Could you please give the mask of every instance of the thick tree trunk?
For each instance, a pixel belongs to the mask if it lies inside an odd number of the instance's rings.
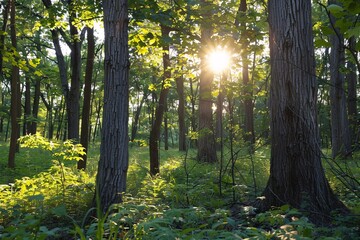
[[[109,0],[103,2],[104,16],[105,45],[105,66],[104,99],[103,124],[101,139],[100,159],[98,169],[96,193],[98,197],[100,205],[100,209],[105,213],[113,203],[118,203],[122,201],[122,194],[126,188],[126,179],[128,167],[128,143],[129,139],[128,134],[129,86],[128,77],[129,71],[128,34],[128,7],[127,0]]]
[[[217,161],[215,138],[212,107],[213,102],[211,93],[212,91],[213,74],[211,70],[207,66],[206,54],[210,47],[211,47],[210,43],[212,32],[212,27],[209,21],[209,16],[210,12],[207,12],[204,17],[204,21],[201,25],[201,47],[199,55],[200,55],[200,74],[199,109],[198,150],[197,157],[198,161],[205,162],[213,163]],[[202,0],[201,2],[204,8],[206,7],[206,1]]]
[[[186,134],[185,115],[185,104],[184,85],[184,80],[183,76],[179,76],[181,77],[176,78],[176,88],[178,96],[179,103],[178,108],[178,116],[179,136],[179,151],[185,151],[186,149]]]
[[[88,28],[87,31],[88,48],[87,49],[87,58],[85,76],[84,96],[82,113],[81,132],[80,143],[85,149],[86,154],[88,150],[89,134],[89,126],[91,102],[91,89],[94,61],[95,52],[95,48],[94,29],[92,28]],[[87,154],[81,157],[83,160],[78,161],[77,168],[80,169],[85,169],[87,162]]]
[[[345,65],[345,55],[344,40],[342,35],[337,28],[334,28],[335,33],[330,36],[331,47],[330,58],[330,78],[331,86],[330,90],[331,106],[331,120],[332,142],[332,157],[334,158],[340,155],[342,157],[348,157],[351,153],[350,133],[349,128],[349,124],[347,114],[344,76],[341,70]],[[332,26],[335,26],[335,18],[331,16]],[[330,0],[329,3],[333,3]]]
[[[319,137],[316,116],[317,88],[311,18],[311,0],[269,0],[268,4],[269,12],[270,38],[271,80],[271,149],[270,176],[266,188],[263,193],[265,199],[257,201],[257,206],[263,210],[271,207],[289,204],[294,207],[310,211],[315,221],[326,221],[325,217],[332,211],[339,208],[346,211],[344,205],[339,201],[330,188],[325,176],[321,161],[321,150],[319,144]]]
[[[165,86],[166,81],[168,81],[171,76],[170,69],[169,71],[170,66],[169,47],[168,43],[165,43],[163,47],[163,62],[164,74],[162,84],[162,88],[160,94],[159,100],[155,112],[154,121],[153,121],[150,133],[149,147],[150,155],[150,174],[153,176],[159,174],[160,167],[159,160],[159,145],[158,147],[159,142],[161,126],[162,121],[166,106],[167,96],[169,91],[169,87]],[[161,25],[162,37],[167,37],[170,31],[168,27]]]
[[[17,141],[20,136],[20,125],[18,121],[21,116],[21,104],[20,83],[19,68],[16,64],[12,66],[11,79],[11,111],[10,109],[11,115],[11,132],[10,145],[8,159],[8,168],[15,168],[15,154],[18,150],[18,141]],[[15,0],[10,0],[11,2],[10,6],[11,36],[11,40],[12,46],[16,52],[17,46],[16,30],[15,13]]]

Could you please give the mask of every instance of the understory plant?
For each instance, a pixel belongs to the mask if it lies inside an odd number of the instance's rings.
[[[76,161],[81,160],[81,156],[84,155],[84,148],[77,144],[73,144],[70,140],[63,143],[52,142],[38,135],[27,135],[19,139],[21,146],[24,150],[36,148],[51,152],[52,159],[43,159],[43,161],[52,161],[53,163],[49,169],[38,174],[32,177],[25,177],[18,179],[13,183],[0,186],[0,229],[0,239],[44,239],[50,236],[56,236],[67,235],[69,219],[73,219],[87,211],[90,202],[94,193],[94,181],[85,171],[78,171],[74,168]]]

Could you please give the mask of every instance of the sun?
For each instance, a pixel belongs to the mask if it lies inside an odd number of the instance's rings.
[[[224,71],[225,69],[229,68],[230,64],[230,53],[225,49],[221,47],[217,47],[208,54],[207,59],[209,68],[215,73],[220,73]]]

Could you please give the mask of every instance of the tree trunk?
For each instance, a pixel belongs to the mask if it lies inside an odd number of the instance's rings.
[[[30,133],[32,134],[36,134],[37,130],[37,120],[39,108],[40,94],[40,80],[37,79],[35,82],[35,88],[33,101],[32,116],[31,126]]]
[[[169,148],[169,135],[168,118],[168,103],[169,102],[165,101],[164,119],[164,150],[168,150]]]
[[[15,168],[15,154],[18,150],[18,141],[17,141],[20,136],[20,125],[18,121],[21,116],[21,104],[20,83],[19,68],[16,64],[12,66],[11,79],[11,111],[10,109],[11,115],[11,132],[10,145],[8,159],[8,168]],[[11,36],[11,40],[12,46],[16,52],[17,48],[16,28],[15,15],[15,0],[10,0],[11,2],[10,6]],[[18,59],[15,57],[16,61]]]
[[[169,91],[169,87],[164,84],[168,81],[171,76],[170,69],[169,44],[164,42],[163,51],[164,51],[163,56],[163,62],[164,74],[162,84],[162,88],[160,94],[159,100],[155,111],[155,115],[154,120],[151,127],[149,144],[150,158],[150,174],[153,176],[159,174],[159,149],[158,145],[160,136],[161,124],[162,123],[166,105],[167,97]],[[164,38],[168,36],[170,31],[168,27],[161,25],[161,31]]]
[[[178,108],[178,116],[179,134],[179,151],[186,151],[186,134],[185,115],[185,105],[184,86],[184,80],[183,76],[179,76],[181,77],[176,78],[176,88],[178,96],[179,103]]]
[[[346,76],[347,84],[347,88],[348,94],[347,103],[348,111],[349,125],[351,141],[351,145],[353,145],[357,144],[356,137],[357,139],[357,134],[359,130],[358,124],[357,103],[357,87],[356,89],[357,81],[357,68],[355,63],[354,63],[352,58],[350,56],[350,58],[347,63],[347,68],[349,71]],[[354,37],[349,38],[349,46],[350,50],[355,52],[356,41]]]
[[[222,137],[223,139],[223,105],[225,97],[223,83],[226,79],[225,80],[226,77],[224,73],[223,76],[221,76],[219,88],[219,93],[217,98],[216,113],[216,149],[219,150],[223,150]]]
[[[128,167],[128,143],[129,139],[128,134],[129,86],[128,77],[129,71],[128,34],[128,5],[127,0],[109,0],[103,2],[104,20],[105,44],[105,62],[104,95],[103,127],[101,137],[100,159],[98,168],[96,194],[99,200],[100,208],[104,214],[108,210],[111,204],[121,202],[122,198],[121,194],[126,190],[126,179]]]
[[[342,35],[338,29],[334,28],[335,33],[330,36],[331,47],[330,58],[330,78],[331,86],[330,90],[331,106],[331,120],[332,142],[332,157],[334,158],[340,155],[342,157],[348,157],[351,153],[350,133],[349,128],[346,105],[345,84],[344,76],[341,70],[345,65],[345,55],[344,40]],[[332,26],[335,26],[335,18],[331,15],[330,21],[332,22]],[[333,3],[329,0],[329,4]]]
[[[31,131],[31,122],[32,120],[30,119],[32,114],[31,113],[31,83],[29,78],[27,77],[26,76],[25,91],[25,97],[24,114],[23,133],[23,135],[29,134]]]
[[[51,140],[53,137],[53,112],[52,114],[53,106],[53,99],[50,95],[50,99],[47,100],[42,92],[40,95],[43,102],[47,110],[47,118],[46,125],[48,125],[48,133],[47,135],[49,140]],[[47,91],[49,91],[50,86],[47,86]],[[44,136],[46,132],[46,128],[44,128]]]
[[[94,64],[95,49],[94,28],[88,28],[87,31],[88,48],[87,53],[87,58],[85,76],[84,96],[82,113],[81,132],[80,143],[85,149],[85,153],[89,152],[88,151],[89,133],[89,126],[91,102],[91,88],[93,68]],[[87,154],[81,157],[83,160],[78,161],[77,168],[80,169],[85,169],[87,162]]]
[[[201,47],[199,55],[200,55],[200,74],[199,109],[198,150],[197,157],[198,161],[205,162],[213,163],[217,161],[217,160],[214,131],[212,106],[213,102],[211,93],[212,91],[213,73],[208,67],[206,63],[206,54],[209,50],[211,37],[212,33],[212,28],[210,20],[209,22],[209,17],[210,12],[207,12],[204,17],[204,21],[201,25]],[[203,9],[207,6],[208,2],[204,0],[201,1]]]
[[[131,136],[130,141],[134,141],[135,140],[138,128],[139,121],[142,107],[148,95],[149,94],[145,93],[144,94],[141,100],[140,99],[140,103],[136,108],[136,110],[134,114],[131,128]]]
[[[190,95],[191,111],[190,122],[191,130],[194,134],[197,130],[197,124],[196,103],[197,95],[199,87],[199,82],[196,86],[196,88],[194,91],[194,83],[192,78],[189,79],[190,87]],[[191,144],[192,142],[192,146],[197,146],[197,139],[192,139]]]
[[[3,23],[1,29],[2,33],[5,33],[7,30],[8,22],[8,18],[10,10],[11,0],[7,0],[7,1],[2,13],[3,19]],[[1,34],[0,37],[0,72],[2,78],[3,76],[3,52],[5,48],[5,34]]]
[[[244,105],[245,116],[244,127],[244,140],[250,144],[252,149],[255,142],[254,124],[253,103],[253,84],[250,80],[249,76],[248,55],[248,47],[249,45],[247,37],[248,33],[245,19],[240,23],[238,22],[235,23],[236,26],[240,26],[241,34],[241,40],[242,54],[241,52],[242,70],[243,87]],[[241,0],[240,5],[238,11],[238,16],[244,18],[246,15],[247,8],[247,4],[246,0]]]
[[[69,1],[69,15],[71,43],[71,78],[71,84],[68,101],[67,107],[68,123],[68,139],[71,139],[75,141],[79,141],[79,124],[80,112],[79,114],[80,106],[80,87],[81,65],[81,41],[77,27],[73,23],[77,16],[76,11],[73,5],[76,4],[72,1]]]
[[[326,179],[321,160],[321,150],[319,144],[319,137],[316,116],[317,88],[311,18],[311,0],[269,0],[268,4],[269,14],[270,39],[271,87],[270,91],[271,97],[271,145],[270,176],[266,187],[263,193],[264,199],[257,202],[256,206],[263,210],[267,209],[273,206],[280,206],[288,203],[293,207],[309,211],[313,221],[325,221],[330,212],[338,208],[346,211],[345,206],[340,202],[332,191]]]

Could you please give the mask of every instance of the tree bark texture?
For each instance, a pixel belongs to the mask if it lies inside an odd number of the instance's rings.
[[[95,49],[94,28],[87,28],[87,39],[88,43],[87,50],[87,57],[85,74],[84,95],[82,114],[81,129],[80,144],[85,148],[85,152],[87,153],[88,147],[89,137],[89,126],[91,102],[91,89],[93,70],[95,53]],[[78,161],[77,168],[80,169],[85,169],[87,161],[87,154],[82,156],[82,160]]]
[[[101,211],[106,212],[112,204],[122,202],[121,194],[126,190],[126,179],[128,167],[128,143],[129,139],[128,135],[129,87],[128,77],[129,73],[128,32],[128,4],[127,0],[109,0],[103,2],[105,41],[105,64],[104,99],[103,122],[101,140],[100,159],[98,168],[97,183],[97,189],[96,193],[100,200]]]
[[[322,166],[317,123],[316,117],[317,113],[316,105],[317,101],[317,84],[315,74],[315,65],[311,17],[311,0],[269,0],[268,4],[269,14],[270,36],[271,82],[270,96],[271,108],[271,149],[270,176],[266,187],[263,193],[265,199],[258,202],[258,207],[263,210],[271,207],[289,204],[294,207],[310,211],[316,215],[318,221],[323,221],[322,217],[327,215],[333,210],[339,208],[345,209],[344,205],[339,201],[330,188]]]
[[[330,37],[331,46],[330,59],[330,78],[331,86],[330,91],[331,113],[331,121],[332,143],[332,157],[334,158],[340,155],[342,157],[348,157],[351,153],[350,133],[349,128],[349,124],[347,116],[346,100],[345,87],[345,82],[344,75],[341,70],[345,65],[345,56],[344,39],[338,28],[333,28],[334,33]],[[331,24],[334,27],[336,20],[332,15],[330,18]],[[334,2],[330,1],[329,0],[329,4]]]
[[[210,42],[212,34],[212,28],[211,24],[208,19],[212,17],[208,15],[211,13],[207,12],[204,17],[204,20],[201,25],[201,47],[199,55],[200,55],[200,78],[199,101],[199,125],[198,134],[199,132],[198,141],[198,150],[197,157],[198,161],[202,162],[206,162],[213,163],[217,161],[213,117],[212,104],[213,106],[212,93],[212,85],[214,76],[211,70],[207,65],[206,54],[209,50],[211,46]],[[203,7],[205,7],[208,3],[204,0],[201,1]]]
[[[8,168],[15,168],[15,154],[18,150],[18,143],[17,141],[20,136],[20,125],[18,121],[21,116],[21,104],[20,83],[19,68],[16,63],[12,66],[11,79],[11,108],[10,112],[11,116],[11,132],[10,145],[8,159]],[[12,46],[16,52],[17,48],[16,28],[15,13],[16,9],[15,4],[15,0],[11,0],[10,9],[11,33],[11,40]]]
[[[165,86],[165,82],[171,77],[170,69],[169,45],[168,43],[164,43],[163,50],[164,51],[163,56],[163,63],[164,73],[160,95],[155,112],[155,116],[152,125],[150,133],[149,147],[150,155],[150,175],[154,176],[160,173],[159,153],[159,141],[161,128],[161,124],[163,120],[163,117],[166,107],[167,96],[170,88]],[[168,27],[162,25],[161,28],[162,36],[164,37],[168,36],[170,31]]]

